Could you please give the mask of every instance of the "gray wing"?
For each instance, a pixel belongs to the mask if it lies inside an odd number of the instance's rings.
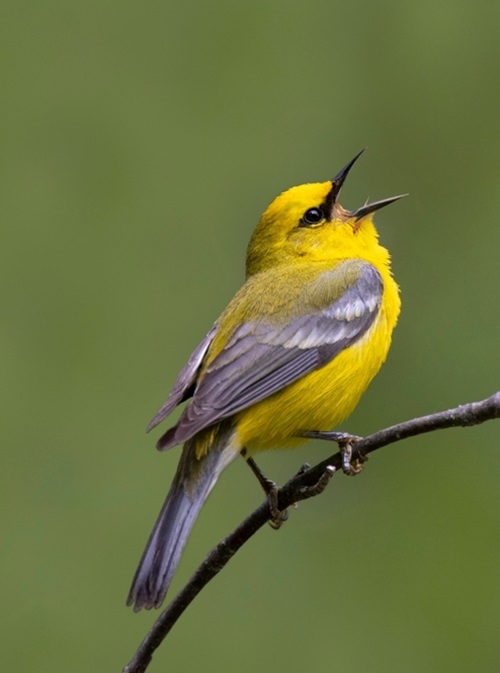
[[[166,401],[159,410],[147,427],[147,433],[166,418],[176,406],[187,399],[192,396],[199,369],[207,351],[214,337],[218,327],[215,324],[191,355],[188,361],[178,376],[170,393]]]
[[[161,450],[167,449],[192,437],[201,430],[258,402],[329,362],[340,352],[356,342],[372,325],[380,307],[383,291],[383,281],[378,271],[368,263],[361,263],[357,278],[336,301],[320,309],[316,309],[279,327],[268,322],[251,322],[243,324],[235,331],[224,349],[212,362],[197,385],[192,400],[182,414],[177,425],[165,433],[160,439],[157,446]]]

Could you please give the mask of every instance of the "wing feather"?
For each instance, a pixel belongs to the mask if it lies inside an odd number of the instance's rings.
[[[215,324],[202,341],[193,352],[186,364],[179,374],[167,399],[147,427],[148,432],[155,427],[168,416],[175,407],[190,397],[193,393],[193,389],[201,364],[217,330],[217,326]]]

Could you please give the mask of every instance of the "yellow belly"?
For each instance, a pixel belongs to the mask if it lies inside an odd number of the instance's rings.
[[[359,342],[343,351],[324,367],[309,374],[266,399],[237,414],[236,423],[239,441],[250,453],[273,448],[284,448],[300,444],[308,440],[298,439],[305,431],[318,430],[329,430],[346,418],[354,409],[363,393],[386,359],[394,325],[383,313]]]

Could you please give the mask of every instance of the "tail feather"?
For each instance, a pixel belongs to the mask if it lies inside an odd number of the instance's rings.
[[[234,428],[221,428],[208,452],[199,460],[196,456],[196,437],[186,443],[174,479],[150,536],[133,580],[126,605],[134,605],[134,611],[159,607],[164,599],[178,564],[189,535],[202,506],[223,470],[239,454],[239,447],[234,445]]]

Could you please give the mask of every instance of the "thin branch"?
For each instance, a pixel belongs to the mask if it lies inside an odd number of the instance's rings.
[[[123,669],[123,673],[144,673],[152,659],[154,653],[185,610],[203,588],[229,561],[236,553],[269,519],[269,506],[267,500],[249,516],[228,536],[213,549],[185,586],[159,617],[127,666]],[[409,437],[451,427],[466,427],[480,424],[488,420],[500,418],[500,391],[485,400],[460,406],[456,408],[407,421],[379,431],[355,442],[352,447],[352,460],[357,460],[383,447]],[[334,471],[342,468],[342,456],[339,452],[315,466],[299,473],[285,484],[279,491],[279,509],[284,510],[294,503],[317,495],[323,491]],[[331,441],[342,442],[344,436],[339,433],[310,432],[309,437]]]

